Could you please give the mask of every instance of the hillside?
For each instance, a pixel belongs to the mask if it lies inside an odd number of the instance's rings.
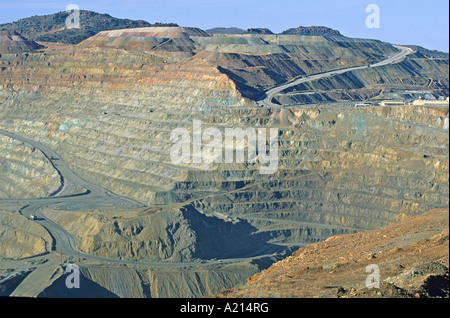
[[[339,31],[327,27],[321,26],[312,26],[308,27],[302,26],[300,26],[296,28],[292,28],[282,32],[281,34],[284,35],[305,35],[309,36],[320,35],[326,36],[324,35],[333,35],[337,36],[341,35]]]
[[[314,297],[355,298],[420,298],[449,297],[449,211],[444,209],[430,211],[419,216],[409,217],[394,225],[382,229],[355,234],[331,237],[324,241],[303,247],[284,260],[274,264],[269,268],[249,278],[244,286],[220,292],[214,297],[255,297],[310,298]],[[366,288],[366,278],[373,273],[373,268],[366,273],[366,268],[374,263],[380,270],[380,288]]]
[[[214,34],[243,34],[247,31],[245,30],[240,28],[234,27],[217,27],[213,28],[205,30],[207,33]]]
[[[247,278],[302,247],[323,241],[333,236],[361,233],[382,228],[433,209],[449,209],[448,103],[377,105],[376,101],[387,99],[418,98],[423,94],[448,96],[448,57],[434,58],[380,41],[324,35],[210,34],[198,28],[167,26],[103,30],[76,45],[46,43],[46,48],[14,53],[2,53],[0,57],[0,128],[30,140],[26,146],[12,137],[0,139],[1,164],[0,183],[1,208],[9,213],[1,223],[24,228],[5,231],[0,249],[8,251],[0,263],[0,274],[7,279],[10,272],[23,274],[22,265],[29,269],[22,283],[8,286],[8,295],[43,296],[59,292],[62,263],[77,260],[84,278],[93,283],[100,294],[128,297],[202,297],[244,283]],[[257,154],[243,162],[205,161],[206,152],[190,153],[189,162],[175,162],[171,156],[174,144],[173,132],[181,130],[192,136],[199,121],[203,132],[219,132],[222,136],[231,129],[253,131],[273,129],[273,140],[262,142]],[[298,79],[309,80],[281,92],[272,98],[278,105],[261,106],[259,98],[269,90]],[[62,183],[57,172],[58,168],[97,187],[88,193],[81,190],[75,181]],[[266,145],[272,147],[277,160],[272,174],[261,173]],[[33,226],[51,223],[60,235],[47,235]],[[224,141],[216,158],[224,159],[224,152],[235,149],[235,143]],[[24,222],[22,213],[29,217],[38,210],[48,219]],[[56,159],[43,156],[37,143],[57,153]],[[64,196],[44,198],[62,187]],[[136,206],[117,200],[117,196],[134,202]],[[239,149],[247,143],[235,142]],[[14,243],[9,251],[6,241]],[[316,75],[333,74],[318,79]]]
[[[0,24],[0,30],[13,31],[17,32],[27,38],[38,41],[47,42],[57,42],[69,44],[77,44],[101,31],[108,30],[155,26],[176,26],[176,24],[170,23],[158,23],[152,24],[142,20],[121,19],[113,17],[108,14],[102,14],[90,11],[80,10],[80,29],[67,29],[65,24],[66,20],[70,13],[64,11],[49,15],[37,16],[22,19],[12,23]]]
[[[45,47],[41,45],[32,40],[26,38],[14,31],[0,31],[0,53],[13,53],[30,52],[44,48]]]
[[[299,35],[314,36],[341,35],[339,31],[329,28],[322,26],[312,26],[308,27],[300,26],[299,27],[286,30],[280,33],[282,35]],[[271,30],[264,28],[252,28],[245,30],[240,28],[234,27],[217,27],[205,31],[211,34],[274,34]]]

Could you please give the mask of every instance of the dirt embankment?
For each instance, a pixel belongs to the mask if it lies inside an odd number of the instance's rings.
[[[407,217],[399,223],[382,229],[354,234],[331,237],[325,241],[309,245],[300,249],[291,256],[275,264],[266,270],[249,278],[247,284],[241,287],[219,293],[216,297],[333,297],[358,298],[371,297],[406,298],[449,297],[449,209],[436,209],[419,216]],[[365,282],[374,283],[375,268],[379,268],[379,288],[368,288]]]

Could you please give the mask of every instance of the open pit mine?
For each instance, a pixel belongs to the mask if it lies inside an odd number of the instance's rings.
[[[245,284],[249,278],[290,255],[299,256],[298,250],[334,237],[377,230],[438,208],[448,219],[449,195],[449,55],[414,46],[399,46],[376,40],[347,38],[338,32],[309,35],[287,34],[211,34],[197,28],[179,27],[147,27],[102,31],[76,45],[34,41],[12,31],[0,31],[0,296],[43,297],[121,297],[125,298],[192,297],[208,296]],[[185,146],[190,160],[173,161],[174,131],[188,132]],[[78,265],[80,288],[67,288],[68,264]],[[276,151],[276,168],[269,173],[261,173],[262,162],[270,150]],[[226,160],[225,155],[242,150],[244,160]],[[227,130],[234,130],[236,142],[214,138],[226,135]],[[200,145],[196,144],[196,123],[201,123]],[[369,253],[363,248],[354,253]],[[351,252],[352,243],[344,246]]]

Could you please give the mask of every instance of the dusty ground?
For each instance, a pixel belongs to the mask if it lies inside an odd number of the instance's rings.
[[[360,298],[369,297],[406,298],[449,297],[449,209],[436,209],[418,216],[404,218],[400,223],[378,230],[332,237],[325,241],[309,245],[300,249],[288,258],[275,264],[266,270],[249,278],[246,285],[219,293],[214,297],[288,297],[303,298],[322,297],[331,298],[340,297],[349,298],[356,297]],[[374,271],[365,272],[368,265],[377,265],[380,273],[380,288],[366,288],[366,280]]]

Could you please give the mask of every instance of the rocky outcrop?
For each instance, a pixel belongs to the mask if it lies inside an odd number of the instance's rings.
[[[67,165],[81,177],[118,194],[146,204],[153,213],[128,215],[110,214],[97,211],[62,212],[57,210],[44,212],[76,238],[77,246],[84,252],[130,261],[178,261],[233,257],[276,250],[288,252],[294,248],[321,241],[331,236],[377,229],[431,209],[448,207],[448,124],[448,106],[344,107],[317,106],[260,108],[253,101],[265,90],[296,77],[335,69],[377,62],[398,51],[392,45],[378,41],[316,36],[278,35],[225,35],[211,36],[196,29],[181,28],[104,31],[77,46],[59,46],[28,54],[2,54],[0,58],[0,128],[41,142],[59,153]],[[192,134],[194,121],[200,121],[203,128],[215,128],[223,135],[226,128],[278,128],[278,168],[274,174],[261,174],[259,165],[252,163],[176,163],[170,158],[172,132],[179,127]],[[367,89],[381,90],[383,80],[390,89],[399,88],[441,90],[449,89],[445,80],[447,60],[433,60],[416,55],[399,64],[347,74],[308,84],[330,101],[343,99],[336,94],[348,88],[350,100],[369,94]],[[200,284],[191,274],[176,272],[174,278],[190,291],[180,290],[159,276],[147,282],[159,286],[155,291],[124,292],[119,295],[201,295],[213,289],[206,288],[210,273],[204,271]],[[124,287],[122,278],[109,279],[104,268],[95,273],[89,269],[83,274],[116,295],[115,283]],[[214,287],[224,286],[228,276],[215,277]],[[231,274],[230,283],[243,279],[241,270],[239,275]],[[24,182],[13,182],[10,193],[19,189]],[[132,269],[129,275],[135,277],[143,272]],[[290,93],[302,93],[306,86]],[[222,151],[235,146],[227,144]],[[426,76],[433,80],[425,84]]]
[[[257,264],[247,262],[225,265],[172,268],[151,268],[142,266],[128,267],[113,265],[106,266],[99,264],[84,265],[80,267],[80,289],[67,289],[64,282],[68,276],[55,273],[56,279],[43,289],[36,297],[65,298],[185,298],[198,298],[204,295],[210,295],[220,291],[223,286],[235,286],[245,281],[245,277],[256,272],[260,268]],[[62,267],[59,272],[63,271]]]
[[[79,44],[80,47],[110,47],[132,49],[144,51],[159,50],[189,52],[196,48],[190,37],[208,37],[209,35],[204,31],[197,28],[179,27],[147,27],[141,28],[125,29],[109,31],[103,31],[88,39]]]
[[[278,82],[302,72],[315,72],[336,67],[336,63],[350,64],[391,53],[397,49],[378,41],[347,40],[329,41],[323,38],[267,35],[262,36],[222,37],[183,35],[182,28],[169,29],[210,51],[201,51],[190,57],[169,59],[172,53],[161,50],[151,54],[113,48],[101,49],[96,47],[62,48],[26,55],[2,55],[1,128],[36,139],[54,148],[78,175],[122,195],[150,205],[189,204],[204,213],[218,212],[245,220],[280,244],[307,244],[335,235],[379,227],[397,221],[401,214],[418,214],[428,209],[448,206],[448,133],[442,128],[449,111],[444,107],[373,107],[337,109],[291,109],[290,113],[283,110],[248,107],[253,103],[243,96],[242,87],[274,85],[275,68]],[[173,165],[169,154],[172,145],[169,141],[172,130],[185,127],[191,133],[193,120],[201,120],[204,127],[217,128],[223,133],[225,128],[271,127],[279,129],[279,169],[275,175],[260,175],[258,166],[250,164],[190,165]],[[248,47],[254,41],[266,40],[268,48],[287,46],[297,49],[296,58],[289,54],[254,54],[213,52],[212,43],[220,44],[223,39],[224,46],[239,40]],[[441,75],[440,61],[419,60],[431,67],[414,70],[427,76]],[[330,85],[346,85],[337,76]],[[107,31],[120,37],[124,31]],[[384,68],[370,72],[389,73]],[[418,63],[404,61],[411,68]]]

